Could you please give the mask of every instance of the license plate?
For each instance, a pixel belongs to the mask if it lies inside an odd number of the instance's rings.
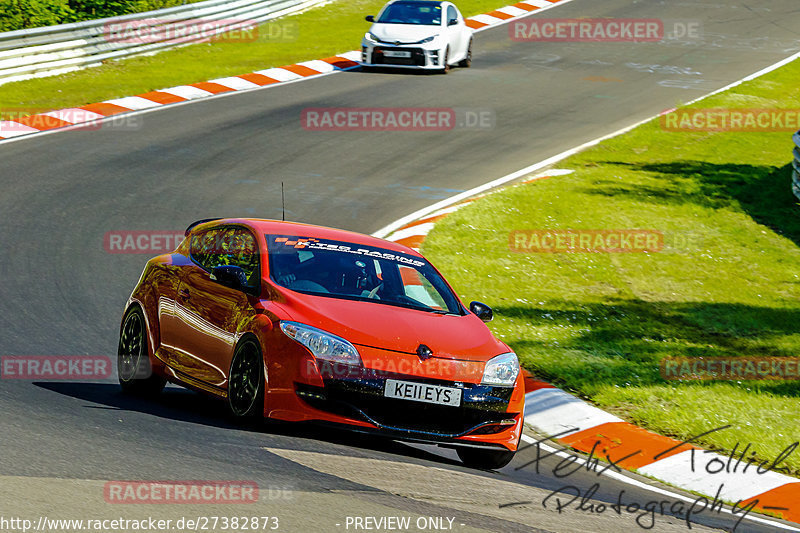
[[[384,394],[385,397],[409,400],[457,407],[461,405],[462,390],[457,388],[387,379]]]
[[[383,52],[386,57],[399,58],[410,58],[411,56],[411,52],[409,51],[390,51],[388,50]]]

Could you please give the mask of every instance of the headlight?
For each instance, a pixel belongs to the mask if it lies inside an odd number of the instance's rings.
[[[419,40],[419,44],[422,44],[430,42],[434,40],[437,36],[435,35],[433,36],[431,36],[420,41]]]
[[[355,347],[348,341],[319,329],[300,323],[288,321],[281,321],[280,326],[282,331],[289,337],[308,348],[315,357],[336,363],[341,363],[353,365],[361,365],[361,358]]]
[[[516,353],[510,352],[495,357],[490,360],[486,364],[482,381],[483,385],[508,386],[513,386],[517,378],[519,371],[519,363]]]
[[[368,32],[365,34],[365,38],[368,40],[375,42],[379,42],[380,40],[379,38],[370,32]]]

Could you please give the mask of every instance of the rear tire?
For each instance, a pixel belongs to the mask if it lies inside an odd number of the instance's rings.
[[[497,450],[474,448],[468,448],[457,448],[457,454],[464,464],[469,467],[485,470],[492,470],[502,468],[511,462],[516,452],[505,450]]]
[[[254,338],[245,338],[236,348],[231,364],[228,388],[228,406],[233,417],[238,420],[249,420],[257,418],[263,418],[265,380],[263,359],[260,347]]]
[[[124,393],[129,394],[154,397],[160,393],[166,384],[166,380],[162,377],[153,373],[149,355],[147,330],[143,313],[140,307],[134,305],[126,313],[121,330],[118,351],[117,370],[119,383]]]
[[[467,53],[465,58],[459,62],[459,67],[464,68],[468,68],[471,66],[472,58],[472,45],[473,41],[471,39],[468,45]]]

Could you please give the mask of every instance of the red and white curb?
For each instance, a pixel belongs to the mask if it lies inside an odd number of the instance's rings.
[[[109,117],[145,111],[166,106],[205,98],[222,94],[253,90],[356,68],[360,59],[360,51],[356,50],[320,59],[192,84],[173,87],[78,107],[58,110],[26,116],[15,120],[0,120],[0,142],[37,133],[80,128],[97,124]],[[505,23],[535,11],[541,11],[567,3],[572,0],[524,0],[513,5],[466,19],[466,24],[477,32],[490,27]]]
[[[724,456],[640,428],[589,404],[560,389],[549,387],[526,391],[525,422],[544,435],[559,435],[558,440],[573,449],[607,459],[622,468],[643,474],[677,487],[736,504],[741,509],[753,504],[753,509],[767,512],[793,522],[800,522],[800,480],[768,469],[772,461],[750,463],[746,449],[735,450],[733,454]]]
[[[277,68],[272,68],[247,74],[216,79],[210,81],[173,87],[122,98],[108,100],[100,103],[27,116],[13,121],[0,121],[0,139],[6,139],[43,131],[80,126],[87,126],[108,117],[195,100],[226,93],[256,89],[284,82],[293,81],[357,67],[361,52],[351,51],[339,55]]]
[[[753,509],[767,512],[793,522],[800,522],[800,480],[769,469],[771,462],[750,464],[747,450],[738,450],[737,454],[724,456],[701,449],[696,446],[650,432],[627,422],[545,382],[539,381],[526,372],[525,423],[546,436],[556,436],[560,443],[573,449],[611,461],[621,468],[649,476],[677,487],[736,504],[739,509],[753,504]],[[413,221],[408,221],[383,238],[418,250],[426,237],[437,222],[485,194],[462,199],[452,205],[440,208]],[[569,174],[571,170],[552,169],[525,179],[520,185],[551,177]],[[756,521],[764,520],[752,517]]]

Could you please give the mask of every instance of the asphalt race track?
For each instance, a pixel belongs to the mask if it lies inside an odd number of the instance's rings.
[[[437,75],[350,72],[143,113],[127,126],[59,133],[0,144],[0,240],[2,281],[0,355],[115,355],[119,323],[124,304],[148,256],[105,252],[103,234],[116,230],[183,230],[192,220],[214,216],[281,217],[280,182],[286,182],[286,219],[371,232],[408,213],[715,90],[800,51],[800,4],[795,0],[576,0],[538,16],[644,18],[699,23],[701,37],[655,43],[540,43],[510,41],[506,25],[476,34],[473,68]],[[0,513],[3,517],[94,518],[219,515],[278,516],[281,532],[347,531],[347,516],[451,517],[453,531],[631,531],[650,525],[650,514],[597,508],[617,503],[621,490],[623,504],[675,499],[584,470],[561,480],[552,472],[562,458],[552,456],[537,461],[535,446],[521,451],[510,465],[497,473],[464,469],[449,450],[392,442],[308,425],[233,426],[221,404],[173,386],[156,402],[124,398],[115,382],[38,382],[5,379],[0,384]],[[314,107],[390,107],[445,107],[490,113],[494,126],[437,132],[332,132],[303,130],[299,119],[303,109]],[[103,499],[105,481],[126,480],[253,480],[261,487],[261,502],[249,506],[179,505],[111,505]],[[706,512],[692,517],[692,531],[731,530],[741,516]],[[552,491],[572,484],[595,510],[578,510],[578,500],[558,513]],[[655,531],[687,531],[685,518],[654,514]],[[736,531],[776,531],[776,527],[743,520]]]

